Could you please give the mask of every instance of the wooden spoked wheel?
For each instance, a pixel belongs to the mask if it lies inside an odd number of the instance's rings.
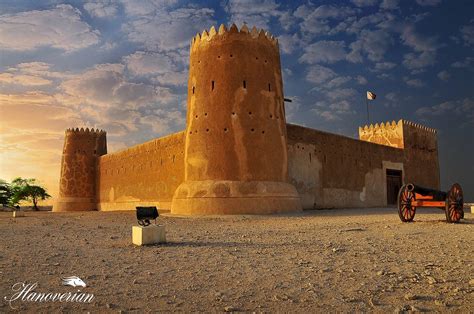
[[[398,195],[398,213],[400,218],[402,222],[412,222],[415,216],[416,211],[416,207],[412,206],[412,202],[415,201],[415,193],[409,190],[407,185],[403,185],[400,189]]]
[[[458,183],[454,183],[448,193],[446,200],[446,208],[445,213],[447,222],[452,223],[456,223],[464,217],[463,204],[464,206],[463,197],[463,192],[461,187]]]

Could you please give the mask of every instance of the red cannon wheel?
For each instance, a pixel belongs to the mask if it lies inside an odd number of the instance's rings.
[[[400,218],[402,222],[410,222],[414,219],[416,211],[416,207],[412,206],[411,203],[416,200],[415,199],[415,193],[411,191],[408,190],[408,185],[403,185],[400,189],[398,195],[398,213]]]
[[[463,197],[463,192],[461,187],[458,183],[454,183],[448,193],[446,200],[446,208],[445,213],[447,222],[452,223],[457,223],[460,219],[464,217],[463,204],[464,206]]]

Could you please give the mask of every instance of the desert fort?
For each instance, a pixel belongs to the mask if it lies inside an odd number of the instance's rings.
[[[383,207],[395,203],[398,191],[403,183],[410,182],[439,190],[440,182],[436,130],[404,120],[359,127],[359,140],[352,138],[286,123],[283,87],[278,40],[267,32],[244,26],[239,30],[234,24],[228,29],[222,24],[217,31],[214,27],[197,35],[191,40],[187,106],[187,122],[185,130],[113,153],[107,154],[106,131],[73,128],[66,130],[62,160],[59,197],[53,211],[116,210],[133,210],[137,206],[153,206],[183,215],[218,214],[258,214],[291,212],[314,208]]]

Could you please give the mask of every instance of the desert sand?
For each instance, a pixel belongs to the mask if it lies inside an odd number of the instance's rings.
[[[166,227],[168,244],[138,248],[131,244],[131,226],[137,223],[133,212],[80,212],[72,213],[26,212],[26,217],[13,219],[10,212],[0,212],[0,312],[12,311],[4,297],[13,295],[11,288],[17,282],[38,283],[38,291],[64,292],[78,290],[95,294],[92,303],[40,303],[16,301],[11,304],[19,310],[31,312],[72,311],[109,312],[190,311],[249,311],[261,312],[284,311],[298,312],[319,311],[353,311],[398,312],[411,310],[420,311],[465,312],[474,311],[474,215],[467,212],[461,224],[447,224],[442,210],[419,209],[414,223],[401,223],[394,208],[382,209],[349,209],[306,211],[300,214],[260,216],[224,216],[187,218],[163,216],[157,220]],[[61,286],[61,277],[78,276],[88,285],[84,289]]]

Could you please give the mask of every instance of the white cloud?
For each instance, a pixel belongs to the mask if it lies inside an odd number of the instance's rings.
[[[285,54],[290,54],[296,49],[297,49],[301,41],[297,34],[296,33],[292,35],[286,34],[278,36],[278,40],[281,51]]]
[[[173,60],[167,55],[163,53],[148,53],[139,51],[123,58],[127,67],[131,74],[138,76],[157,74],[162,74],[176,70]]]
[[[149,51],[161,51],[174,50],[180,48],[188,47],[193,36],[215,24],[213,17],[215,10],[207,8],[197,8],[185,7],[170,11],[162,11],[156,12],[156,15],[150,16],[145,16],[135,19],[124,25],[123,30],[127,35],[129,40],[140,43]]]
[[[444,81],[448,81],[451,75],[448,73],[450,72],[448,72],[444,70],[444,71],[439,72],[437,75],[438,78]]]
[[[358,63],[363,62],[363,56],[366,55],[369,60],[374,61],[381,61],[387,51],[393,43],[393,40],[388,32],[381,30],[369,31],[371,30],[362,30],[357,40],[350,44],[351,52],[347,55],[347,60],[351,62]]]
[[[0,48],[10,50],[30,50],[44,46],[48,46],[68,51],[72,51],[90,46],[99,43],[99,33],[97,30],[93,30],[89,25],[81,20],[81,12],[70,5],[58,5],[54,9],[38,11],[30,11],[13,14],[9,14],[0,16]]]
[[[314,6],[303,5],[298,7],[294,14],[298,17],[304,19],[300,24],[301,31],[306,33],[313,34],[324,34],[331,31],[331,27],[330,23],[333,21],[337,21],[342,20],[346,18],[355,14],[356,10],[353,8],[341,6],[322,5],[314,9]]]
[[[162,11],[167,9],[177,3],[177,0],[121,0],[124,7],[125,13],[130,16],[138,16],[151,15],[155,15],[157,11]]]
[[[90,15],[94,17],[105,18],[112,17],[116,15],[118,11],[118,4],[110,0],[103,0],[100,2],[89,2],[85,4],[84,3],[84,8]]]
[[[283,13],[278,10],[279,6],[274,0],[231,0],[224,4],[224,9],[229,15],[229,21],[239,26],[245,23],[251,27],[255,26],[269,31],[269,23],[273,17],[281,17]],[[281,21],[285,23],[285,18]]]
[[[304,54],[299,58],[299,62],[303,62],[312,64],[321,62],[328,63],[333,63],[345,59],[346,55],[345,44],[343,41],[320,41],[307,46],[304,50]]]
[[[441,3],[441,0],[416,0],[417,3],[422,6],[435,6]]]
[[[310,67],[308,72],[306,76],[306,80],[308,81],[316,84],[320,84],[326,81],[335,77],[336,73],[329,68],[322,66],[318,65],[314,65]]]

